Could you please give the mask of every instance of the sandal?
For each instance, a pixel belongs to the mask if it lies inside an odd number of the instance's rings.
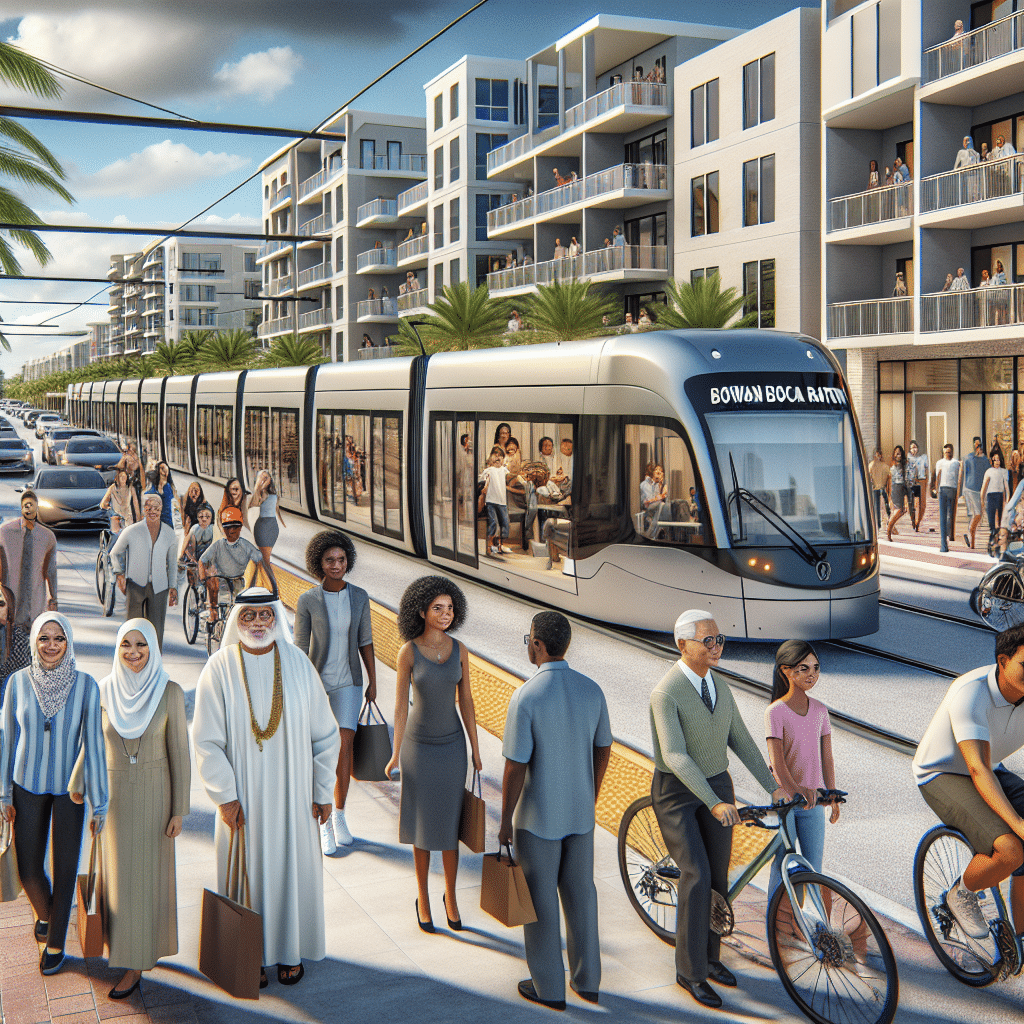
[[[304,967],[301,963],[298,965],[291,966],[285,965],[278,965],[277,971],[279,983],[283,985],[294,985],[301,981],[304,976]],[[298,969],[298,974],[294,975],[289,973]]]
[[[266,973],[265,968],[261,967],[260,974],[259,987],[261,990],[267,988],[269,984],[269,980]]]

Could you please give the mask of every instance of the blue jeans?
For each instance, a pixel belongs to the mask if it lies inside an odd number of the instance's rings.
[[[880,528],[884,526],[891,514],[888,492],[883,488],[881,489],[873,489],[873,498],[875,517],[877,523]],[[883,500],[886,511],[886,519],[884,522],[881,516],[881,507]]]
[[[948,552],[948,541],[952,533],[953,525],[953,518],[956,507],[957,487],[939,487],[939,516],[940,538],[940,552]]]
[[[488,536],[498,537],[502,540],[509,538],[510,524],[507,506],[489,502],[485,503],[488,519]]]
[[[527,506],[524,519],[522,540],[523,550],[528,552],[529,548],[529,542],[532,537],[532,528],[537,516],[538,497],[535,488],[531,482],[527,481],[525,485],[525,490]]]
[[[787,820],[789,825],[788,833],[791,839],[795,838],[799,848],[798,852],[813,865],[814,869],[820,872],[822,867],[825,832],[825,807],[819,806],[812,808],[798,809],[790,813]],[[772,864],[768,889],[769,902],[776,888],[782,883],[781,870],[782,860],[786,853],[785,849],[780,849]]]

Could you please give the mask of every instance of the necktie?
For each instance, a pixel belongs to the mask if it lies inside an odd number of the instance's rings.
[[[703,677],[701,685],[701,697],[703,702],[708,709],[709,713],[713,713],[714,708],[708,685],[707,678]]]

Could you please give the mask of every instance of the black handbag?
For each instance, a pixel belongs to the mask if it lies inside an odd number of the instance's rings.
[[[375,702],[365,701],[360,712],[353,742],[353,777],[360,781],[389,781],[385,769],[392,756],[392,747],[389,727]]]

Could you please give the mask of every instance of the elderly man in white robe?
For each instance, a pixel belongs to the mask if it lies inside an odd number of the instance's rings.
[[[221,649],[210,658],[197,683],[193,731],[197,765],[206,791],[220,810],[215,830],[219,890],[225,892],[230,832],[245,825],[248,876],[253,910],[263,915],[264,965],[276,965],[280,984],[295,984],[305,975],[301,960],[322,960],[326,954],[322,866],[318,828],[330,815],[340,743],[339,731],[320,679],[308,659],[291,643],[283,606],[275,595],[259,587],[242,592],[226,624]],[[260,988],[267,985],[266,969],[261,973]]]

